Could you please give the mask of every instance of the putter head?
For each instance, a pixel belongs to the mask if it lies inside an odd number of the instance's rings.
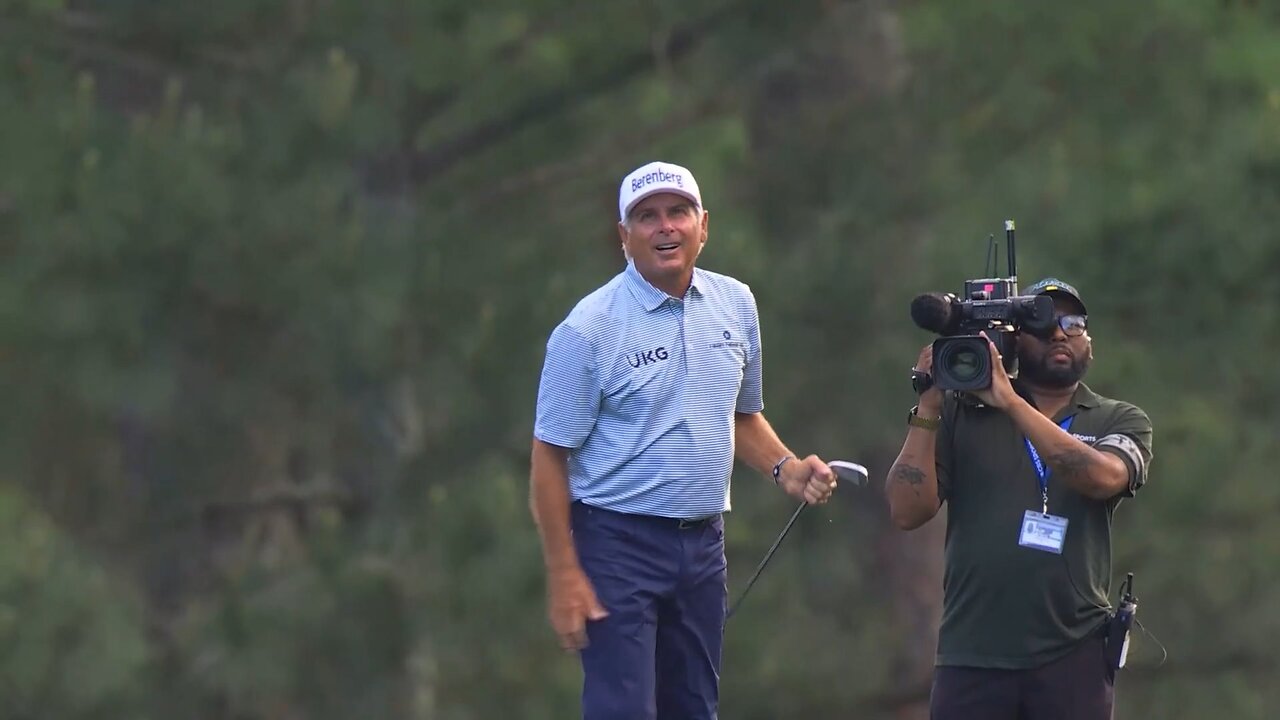
[[[834,471],[837,477],[840,482],[848,483],[855,487],[863,487],[868,483],[869,475],[867,469],[863,466],[859,464],[847,461],[839,460],[835,460],[827,463],[830,468]]]

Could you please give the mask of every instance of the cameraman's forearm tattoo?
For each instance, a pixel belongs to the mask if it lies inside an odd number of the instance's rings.
[[[1078,477],[1086,474],[1090,463],[1090,455],[1085,451],[1069,450],[1053,456],[1048,459],[1048,463],[1054,471],[1070,477]]]
[[[926,475],[924,471],[913,466],[899,463],[893,469],[890,478],[891,482],[914,486],[918,494],[918,487],[926,480]]]

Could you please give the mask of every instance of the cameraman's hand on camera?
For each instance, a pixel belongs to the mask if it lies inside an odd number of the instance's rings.
[[[919,416],[927,418],[935,418],[941,415],[943,403],[943,392],[934,384],[919,395],[917,412]],[[912,370],[928,373],[932,376],[933,344],[928,344],[922,349]]]
[[[809,504],[818,504],[827,502],[836,486],[836,477],[830,467],[816,455],[810,455],[802,459],[796,459],[786,462],[779,473],[779,484],[787,494],[798,500],[802,500]]]
[[[1015,402],[1021,399],[1014,390],[1009,377],[1003,370],[1002,358],[990,336],[984,330],[982,334],[987,338],[993,371],[991,386],[984,390],[970,392],[986,405],[1002,409],[1007,409]]]

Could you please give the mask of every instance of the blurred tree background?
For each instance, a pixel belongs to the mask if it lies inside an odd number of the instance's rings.
[[[938,612],[942,520],[908,535],[889,527],[879,484],[903,437],[908,367],[928,337],[908,322],[908,299],[982,274],[988,235],[1017,219],[1021,280],[1057,274],[1080,286],[1093,312],[1093,388],[1144,406],[1157,427],[1151,485],[1117,514],[1116,572],[1135,571],[1143,621],[1169,651],[1140,634],[1118,688],[1118,718],[1276,717],[1280,588],[1276,431],[1280,430],[1280,386],[1272,358],[1280,344],[1280,13],[1272,3],[1225,0],[1074,3],[706,0],[588,3],[547,0],[222,0],[0,0],[0,382],[0,720],[208,718],[246,720],[569,718],[577,712],[578,662],[558,651],[544,619],[540,554],[526,507],[528,445],[545,337],[576,300],[622,267],[614,228],[618,179],[651,158],[683,163],[698,175],[713,222],[704,265],[751,283],[762,309],[768,415],[793,448],[867,463],[876,481],[804,517],[726,631],[723,718],[923,718]],[[792,504],[751,471],[739,471],[728,533],[733,595],[786,521]]]

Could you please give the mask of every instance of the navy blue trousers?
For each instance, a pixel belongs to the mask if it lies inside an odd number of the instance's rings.
[[[727,600],[723,523],[721,516],[690,524],[671,519],[618,513],[574,502],[572,509],[573,538],[580,561],[609,617],[586,624],[589,646],[581,652],[584,680],[582,700],[583,720],[713,720],[717,717],[719,673]]]

